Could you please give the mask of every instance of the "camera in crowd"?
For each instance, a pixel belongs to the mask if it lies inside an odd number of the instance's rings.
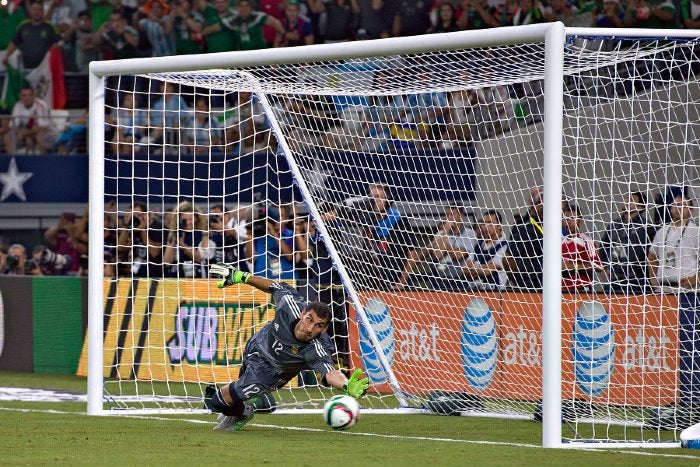
[[[39,267],[44,274],[61,274],[66,272],[70,269],[72,262],[70,255],[59,254],[42,245],[37,245],[33,250],[32,259],[27,262],[27,268],[32,269]]]
[[[16,268],[19,263],[20,259],[18,256],[14,255],[8,255],[6,259],[6,264],[7,268],[11,270]]]

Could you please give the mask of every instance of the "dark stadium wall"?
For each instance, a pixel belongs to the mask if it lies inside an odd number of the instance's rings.
[[[80,354],[86,324],[85,299],[87,284],[86,278],[66,277],[24,277],[2,276],[0,280],[0,290],[3,305],[0,309],[4,326],[0,340],[0,370],[27,372],[61,374],[75,374]]]
[[[2,344],[0,348],[0,370],[27,372],[33,372],[33,360],[32,291],[32,281],[30,277],[0,276],[0,291],[3,305],[0,309],[1,320],[4,325],[0,332],[2,336]]]

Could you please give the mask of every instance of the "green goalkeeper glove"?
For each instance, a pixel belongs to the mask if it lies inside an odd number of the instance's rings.
[[[362,375],[362,370],[358,368],[353,373],[350,378],[345,384],[343,388],[345,393],[353,397],[353,398],[358,399],[365,395],[369,387],[369,379],[365,377],[366,378],[359,379]]]
[[[236,284],[247,283],[252,274],[244,272],[231,265],[223,263],[218,263],[211,266],[209,272],[212,275],[220,276],[223,280],[217,282],[216,285],[219,288],[224,288]]]

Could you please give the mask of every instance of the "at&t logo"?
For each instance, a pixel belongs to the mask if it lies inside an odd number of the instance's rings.
[[[601,394],[607,387],[614,367],[615,351],[614,331],[608,312],[600,303],[593,301],[582,304],[577,312],[573,332],[573,346],[572,350],[574,362],[576,383],[580,389],[590,397],[595,397]]]
[[[379,341],[380,346],[389,364],[393,364],[395,346],[394,341],[394,328],[390,315],[388,306],[382,301],[375,298],[370,298],[365,307],[365,313]],[[383,369],[373,346],[369,338],[369,334],[360,321],[359,330],[360,349],[365,370],[372,383],[377,384],[387,381],[387,375]]]
[[[479,298],[474,298],[466,305],[461,333],[461,348],[463,368],[468,381],[475,389],[484,389],[489,386],[492,381],[496,371],[498,349],[497,344],[495,319],[487,303]]]

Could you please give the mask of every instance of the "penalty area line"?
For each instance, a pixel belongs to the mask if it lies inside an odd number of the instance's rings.
[[[457,443],[496,446],[501,446],[542,449],[539,445],[523,443],[511,443],[507,442],[468,440],[460,439],[383,434],[347,431],[330,431],[326,429],[255,423],[250,423],[250,426],[262,428],[296,431],[334,433],[339,435],[373,437],[378,438]],[[605,452],[652,457],[657,457],[700,460],[699,456],[638,451],[629,451],[617,449],[591,449],[583,448],[568,448],[568,450],[580,450],[590,452]],[[171,421],[213,425],[213,421],[194,419],[140,415],[131,415],[121,414],[113,416],[137,419],[165,421]],[[10,408],[0,407],[0,411],[10,411],[30,413],[69,414],[87,416],[87,412],[64,411],[49,409]]]

